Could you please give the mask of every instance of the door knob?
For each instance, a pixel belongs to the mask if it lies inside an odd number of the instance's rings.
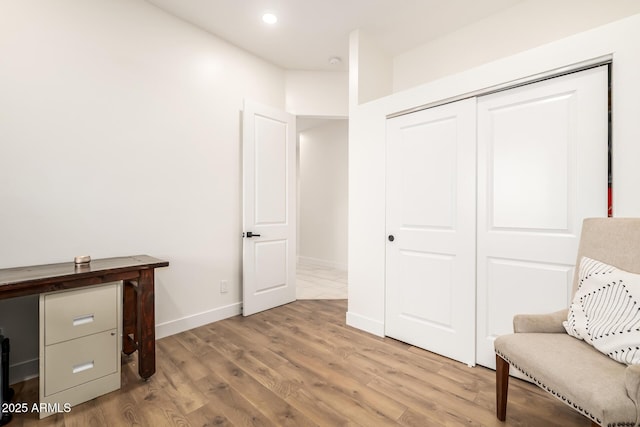
[[[388,238],[389,241],[392,242],[396,239],[395,238],[394,235],[389,235]]]
[[[254,233],[250,231],[246,233],[246,237],[249,238],[255,237],[259,237],[262,235],[258,234],[254,234]]]

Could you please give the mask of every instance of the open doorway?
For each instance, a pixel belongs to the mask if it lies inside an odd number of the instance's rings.
[[[348,156],[348,119],[307,118],[297,117],[298,139],[298,216],[297,299],[347,299],[347,293]]]

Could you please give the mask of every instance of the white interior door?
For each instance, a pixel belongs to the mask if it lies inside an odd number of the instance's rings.
[[[295,277],[296,271],[295,255],[296,251],[296,157],[295,118],[286,112],[245,100],[243,116],[243,265],[243,315],[248,315],[294,301],[296,297]]]
[[[607,216],[607,68],[604,66],[478,98],[478,231],[477,240],[478,262],[477,271],[478,300],[477,363],[495,368],[493,341],[497,335],[511,333],[513,315],[519,313],[545,313],[568,307],[571,294],[572,279],[582,218]]]
[[[473,366],[475,354],[475,224],[476,159],[475,128],[476,107],[475,99],[470,99],[387,120],[387,230],[385,334]]]

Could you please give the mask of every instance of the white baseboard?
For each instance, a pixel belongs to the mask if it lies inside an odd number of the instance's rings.
[[[321,259],[317,258],[302,256],[298,256],[297,259],[299,263],[319,266],[333,268],[338,270],[347,271],[347,264],[340,263],[335,261]]]
[[[159,324],[156,325],[156,339],[160,339],[172,335],[201,326],[231,317],[241,314],[241,302],[236,303],[193,315]]]
[[[380,337],[384,337],[384,323],[352,312],[347,312],[346,319],[347,326],[348,325]]]
[[[14,384],[34,378],[39,376],[39,358],[35,358],[29,360],[18,362],[14,364],[10,364],[9,373],[9,383]]]

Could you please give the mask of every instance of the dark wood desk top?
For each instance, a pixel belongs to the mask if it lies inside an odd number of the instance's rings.
[[[44,292],[90,285],[125,279],[135,279],[141,270],[152,269],[169,266],[169,262],[145,255],[132,256],[97,259],[91,261],[89,265],[76,267],[74,261],[62,263],[0,269],[0,299],[37,294]]]

